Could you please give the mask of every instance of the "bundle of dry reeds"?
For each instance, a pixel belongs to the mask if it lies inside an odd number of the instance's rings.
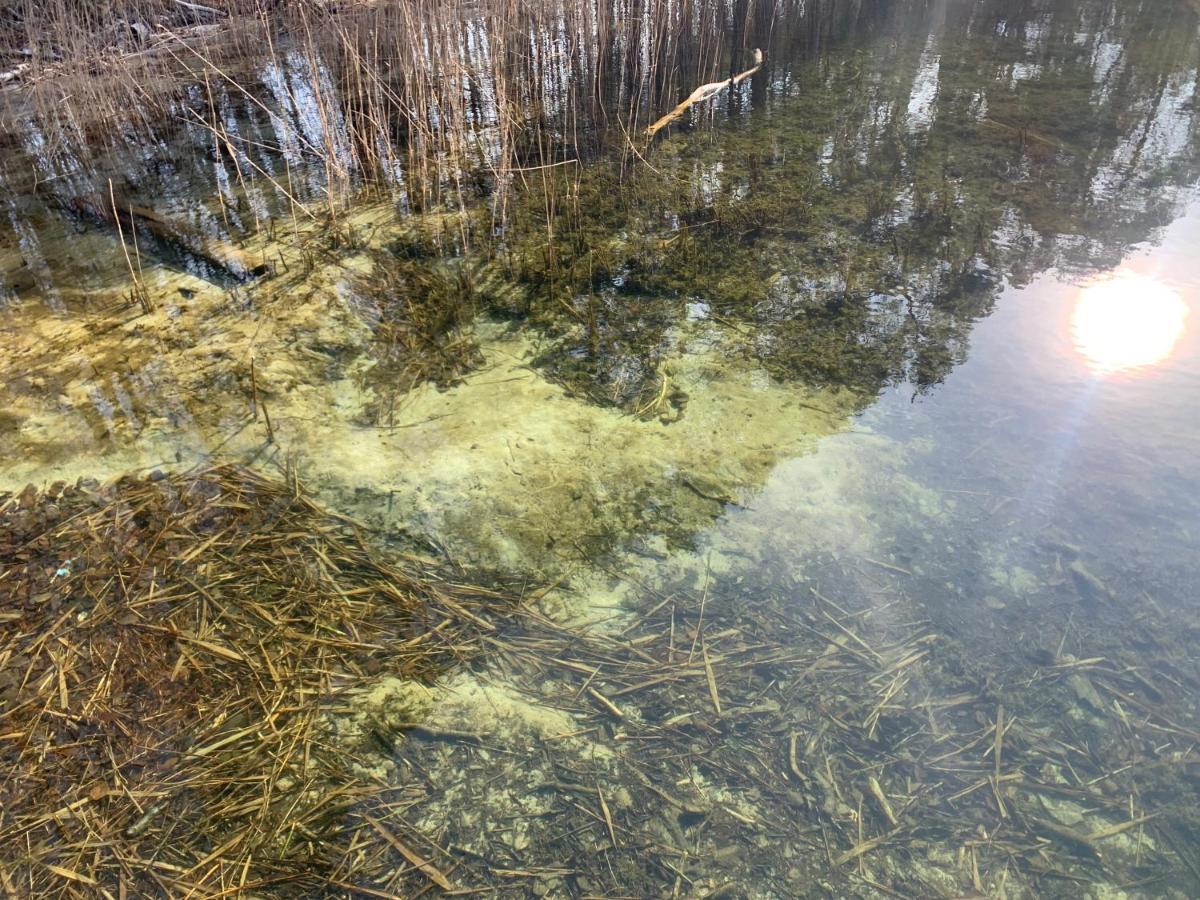
[[[422,680],[471,652],[488,625],[477,610],[503,601],[499,593],[437,573],[430,562],[406,556],[397,567],[380,559],[364,544],[352,523],[322,511],[297,486],[229,465],[186,474],[123,479],[108,488],[57,485],[0,499],[0,886],[12,896],[211,896],[274,885],[271,892],[302,893],[345,881],[366,884],[417,863],[389,824],[378,785],[352,773],[356,749],[339,746],[329,724],[347,688],[385,676]]]

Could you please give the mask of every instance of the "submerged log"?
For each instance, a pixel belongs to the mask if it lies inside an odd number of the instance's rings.
[[[756,48],[754,52],[754,66],[726,80],[705,84],[696,89],[671,111],[646,128],[645,134],[648,139],[652,139],[658,131],[680,118],[692,105],[708,100],[724,89],[733,87],[757,73],[761,68],[763,61],[763,52]]]
[[[171,220],[152,209],[132,204],[118,196],[112,199],[100,193],[75,196],[62,205],[75,214],[98,221],[114,228],[137,230],[148,233],[162,242],[199,258],[239,280],[243,280],[261,275],[269,271],[270,266],[264,262],[254,260],[246,252],[219,238],[205,234],[189,224]]]

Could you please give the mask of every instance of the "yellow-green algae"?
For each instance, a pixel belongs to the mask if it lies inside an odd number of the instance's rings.
[[[730,355],[720,328],[701,320],[674,330],[673,349],[659,369],[688,404],[677,420],[642,419],[573,395],[531,365],[540,352],[537,334],[482,320],[474,327],[483,362],[445,391],[426,384],[401,399],[390,426],[376,424],[366,412],[377,397],[362,375],[373,367],[369,331],[347,279],[373,265],[368,256],[351,255],[309,271],[286,273],[232,295],[186,276],[158,288],[185,287],[193,296],[146,316],[109,313],[106,331],[94,328],[104,317],[48,318],[18,309],[10,318],[4,376],[16,388],[8,414],[18,426],[5,432],[6,486],[112,475],[133,468],[186,464],[211,453],[286,459],[321,493],[342,498],[374,524],[412,527],[474,563],[553,576],[570,560],[615,547],[635,533],[665,535],[676,546],[713,520],[730,501],[762,484],[780,458],[801,454],[821,436],[845,429],[859,399],[848,391],[778,383],[755,364]],[[379,211],[367,205],[349,222],[360,227]],[[266,445],[268,416],[275,443]]]

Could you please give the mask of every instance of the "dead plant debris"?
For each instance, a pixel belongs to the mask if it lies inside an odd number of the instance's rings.
[[[502,592],[468,584],[427,560],[405,557],[388,563],[366,546],[352,522],[325,512],[292,483],[229,465],[183,474],[125,478],[107,488],[85,483],[0,497],[0,886],[12,896],[214,896],[237,893],[310,896],[323,891],[344,895],[348,885],[388,897],[387,883],[411,867],[444,888],[448,876],[422,858],[430,852],[392,820],[380,785],[355,768],[353,753],[335,744],[329,723],[349,689],[385,677],[424,681],[478,649],[485,606],[509,607]]]
[[[859,606],[802,588],[761,597],[718,582],[701,593],[685,582],[672,590],[644,588],[643,612],[619,631],[566,628],[530,616],[503,634],[483,660],[497,682],[519,686],[533,702],[568,712],[577,727],[560,740],[447,739],[406,744],[400,768],[427,774],[427,784],[397,789],[396,803],[463,861],[462,882],[543,896],[650,896],[1075,897],[1093,886],[1116,886],[1131,896],[1190,896],[1195,868],[1195,730],[1173,712],[1188,704],[1168,683],[1109,658],[1058,658],[1034,669],[1033,682],[976,676],[964,649],[926,623],[898,620],[869,598]],[[1077,703],[1076,679],[1092,684],[1100,709]],[[473,815],[465,823],[453,811],[467,795]]]

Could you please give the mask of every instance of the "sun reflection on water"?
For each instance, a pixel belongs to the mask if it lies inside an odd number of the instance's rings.
[[[1111,276],[1083,287],[1080,291],[1072,313],[1071,328],[1075,348],[1096,374],[1105,375],[1146,368],[1160,363],[1170,356],[1185,331],[1188,307],[1177,291],[1152,278],[1129,271],[1118,271]]]

